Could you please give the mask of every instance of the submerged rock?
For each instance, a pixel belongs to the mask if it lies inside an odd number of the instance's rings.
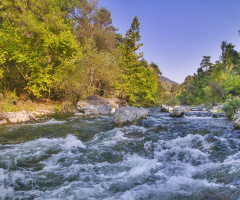
[[[240,129],[240,108],[234,116],[233,120],[233,124],[236,129]]]
[[[146,117],[148,114],[149,116],[149,110],[144,108],[140,108],[131,106],[126,106],[122,107],[119,107],[116,111],[114,115],[114,121],[115,125],[119,126],[131,124],[136,124],[138,120],[139,120]]]
[[[170,116],[173,117],[183,117],[184,116],[186,112],[184,108],[180,107],[179,107],[172,109],[170,112]]]
[[[113,114],[118,106],[118,99],[107,99],[102,97],[94,96],[90,96],[85,99],[77,103],[77,110],[81,113],[83,113],[83,116],[95,116],[104,115]],[[78,115],[76,112],[75,115]]]

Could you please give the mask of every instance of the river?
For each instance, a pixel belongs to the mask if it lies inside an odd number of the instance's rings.
[[[104,116],[96,118],[81,118],[64,115],[57,115],[45,122],[8,125],[0,127],[0,199],[35,199],[40,200],[44,199],[55,200],[59,199],[74,200],[84,199],[129,200],[135,199],[144,200],[226,200],[235,200],[240,198],[240,130],[234,130],[232,122],[223,117],[213,118],[206,112],[191,112],[182,118],[170,118],[168,113],[161,113],[158,108],[150,108],[150,115],[136,125],[126,126],[119,128],[114,127],[113,116]]]

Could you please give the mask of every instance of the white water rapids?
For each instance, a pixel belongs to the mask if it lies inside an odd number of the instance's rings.
[[[132,200],[139,199],[188,200],[209,199],[222,200],[240,199],[240,131],[233,129],[231,122],[224,118],[213,118],[204,115],[193,113],[183,118],[171,118],[166,114],[160,113],[157,108],[152,108],[150,116],[136,125],[114,128],[111,116],[90,119],[69,117],[52,119],[47,122],[35,124],[9,125],[0,128],[0,199],[35,199],[39,200],[46,199],[52,200],[59,199],[76,200],[81,199]]]

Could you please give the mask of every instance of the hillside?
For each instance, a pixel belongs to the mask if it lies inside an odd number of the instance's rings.
[[[171,80],[168,78],[164,76],[158,76],[161,78],[159,78],[162,82],[166,82],[167,81],[171,83],[172,84],[180,84],[176,82]]]

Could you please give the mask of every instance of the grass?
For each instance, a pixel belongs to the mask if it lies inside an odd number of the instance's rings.
[[[13,102],[10,98],[10,100],[6,98],[4,99],[0,99],[0,113],[9,112],[15,112],[23,110],[28,111],[45,110],[53,109],[53,104],[52,102],[40,103],[34,102],[30,100],[18,100],[17,102]]]

